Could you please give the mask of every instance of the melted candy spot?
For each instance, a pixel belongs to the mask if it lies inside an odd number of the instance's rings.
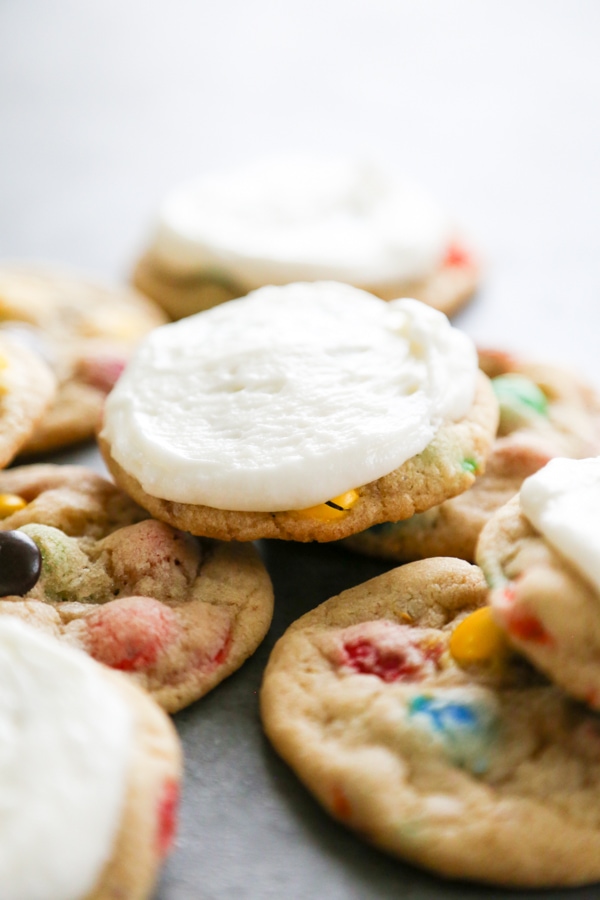
[[[87,617],[86,622],[88,628],[87,643],[88,650],[95,659],[113,668],[125,671],[135,671],[152,667],[156,662],[159,655],[174,638],[176,634],[176,620],[173,611],[158,601],[145,597],[132,597],[112,601],[96,609]]]
[[[510,604],[514,604],[516,597],[516,588],[514,587],[514,583],[510,584],[512,585],[506,587],[502,592],[502,596],[505,603]]]
[[[91,357],[80,362],[78,372],[79,377],[88,384],[106,393],[112,389],[125,367],[126,362],[123,358],[117,357]]]
[[[536,617],[523,611],[514,608],[504,616],[504,623],[510,635],[517,639],[534,643],[543,644],[553,644],[554,640],[552,636],[545,628],[542,622]]]
[[[478,472],[479,467],[477,461],[471,458],[466,458],[462,460],[461,467],[464,471],[474,474]]]
[[[343,789],[338,785],[334,785],[332,792],[332,811],[334,815],[341,819],[350,819],[352,811],[350,803]]]
[[[192,658],[191,667],[207,675],[224,664],[229,656],[233,642],[233,633],[228,621],[224,620],[220,622],[213,622],[211,631],[214,629],[212,638],[208,639],[207,645],[198,648]]]
[[[0,533],[0,596],[7,596],[11,595],[22,596],[34,587],[40,577],[42,566],[42,557],[38,547],[31,537],[20,531],[6,531]]]
[[[457,243],[451,243],[448,248],[442,264],[445,267],[471,267],[473,264],[472,258],[466,250]]]
[[[215,667],[222,665],[226,660],[232,645],[233,637],[230,629],[226,635],[225,640],[211,661]]]
[[[440,644],[433,644],[420,647],[407,638],[404,627],[398,625],[395,634],[396,639],[393,643],[387,640],[376,643],[372,638],[359,636],[345,641],[343,645],[344,664],[357,673],[374,675],[387,683],[401,680],[406,681],[415,680],[420,677],[427,663],[437,663],[441,655],[442,649]]]
[[[177,814],[180,794],[178,783],[169,780],[164,784],[158,807],[157,849],[160,856],[164,857],[172,847],[176,831],[177,821]]]
[[[466,696],[460,691],[447,691],[444,695],[420,694],[413,697],[408,704],[408,716],[416,724],[428,731],[441,741],[445,751],[454,764],[468,769],[475,774],[481,774],[489,768],[486,753],[494,737],[497,725],[497,716],[495,710],[487,703],[480,699]]]

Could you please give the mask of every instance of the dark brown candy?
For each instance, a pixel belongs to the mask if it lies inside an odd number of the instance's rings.
[[[27,593],[36,583],[40,577],[42,560],[39,548],[29,536],[19,531],[5,531],[0,533],[0,596],[16,595],[21,596]]]

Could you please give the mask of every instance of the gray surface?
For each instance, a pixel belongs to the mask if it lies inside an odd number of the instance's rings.
[[[600,5],[593,0],[487,0],[371,1],[311,0],[287,4],[257,0],[142,2],[138,0],[0,0],[0,256],[62,262],[116,281],[126,273],[145,236],[155,204],[167,186],[202,169],[280,150],[363,152],[416,177],[437,193],[476,239],[489,266],[486,283],[477,300],[457,321],[479,341],[571,364],[598,384],[598,304],[600,297],[599,63]],[[276,586],[277,613],[272,631],[254,659],[207,698],[175,718],[186,749],[187,773],[179,841],[157,893],[158,900],[201,898],[418,898],[499,897],[506,892],[443,883],[398,863],[365,846],[326,817],[266,745],[257,719],[257,692],[266,657],[276,637],[297,615],[344,587],[365,580],[383,568],[328,547],[268,544],[261,547]],[[57,456],[100,464],[93,448]],[[595,887],[568,895],[596,897]]]

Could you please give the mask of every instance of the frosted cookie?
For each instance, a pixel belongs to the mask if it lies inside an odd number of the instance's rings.
[[[600,548],[598,544],[600,529],[600,457],[581,460],[556,459],[524,482],[519,495],[499,511],[483,530],[477,550],[477,558],[492,588],[490,599],[496,621],[506,632],[512,644],[565,690],[596,709],[600,709]]]
[[[7,466],[27,442],[38,423],[52,404],[56,393],[56,381],[48,366],[33,353],[4,335],[0,332],[0,468]]]
[[[446,558],[410,563],[332,598],[297,621],[276,644],[264,675],[260,709],[266,732],[274,746],[327,811],[362,838],[395,855],[447,877],[530,888],[584,884],[600,879],[600,726],[596,717],[548,682],[520,657],[508,655],[484,605],[487,587],[479,569],[462,561]]]
[[[383,523],[347,539],[346,546],[352,550],[401,562],[442,555],[452,556],[474,561],[476,544],[481,530],[492,514],[516,494],[525,478],[537,471],[552,458],[558,456],[581,458],[600,452],[600,399],[593,388],[568,371],[553,365],[528,362],[500,351],[482,350],[479,354],[480,367],[491,379],[500,406],[500,419],[497,437],[487,462],[485,474],[477,478],[472,488],[434,508],[400,522]]]
[[[117,483],[155,517],[190,532],[220,539],[254,540],[261,537],[327,541],[344,537],[379,521],[407,517],[467,488],[484,465],[497,423],[497,404],[486,377],[478,373],[476,351],[468,338],[452,327],[444,315],[414,300],[385,301],[346,285],[324,282],[262,288],[245,297],[154,331],[143,343],[107,401],[100,446]]]
[[[33,267],[0,264],[0,335],[5,334],[42,358],[54,372],[59,386],[56,400],[24,448],[23,453],[44,452],[93,436],[107,391],[111,389],[140,337],[156,326],[164,323],[165,315],[149,300],[127,288],[111,288],[95,284],[75,275]]]
[[[142,690],[78,652],[8,616],[0,619],[0,724],[2,732],[2,752],[0,760],[0,792],[2,807],[0,822],[0,881],[3,897],[13,900],[104,900],[149,898],[162,862],[171,845],[175,828],[181,767],[179,742],[170,720]]]
[[[41,465],[21,467],[0,473],[0,615],[14,615],[69,644],[83,650],[102,663],[127,674],[169,712],[174,712],[204,695],[235,670],[254,652],[270,625],[273,601],[271,582],[253,546],[202,541],[151,518],[116,487],[83,467]]]
[[[134,285],[158,302],[175,318],[195,313],[265,285],[306,281],[337,280],[362,288],[387,300],[402,296],[414,297],[450,315],[474,293],[479,279],[478,263],[459,237],[447,214],[420,187],[385,173],[374,165],[351,159],[317,159],[294,157],[262,161],[230,171],[211,173],[171,190],[162,204],[150,244],[134,270]]]

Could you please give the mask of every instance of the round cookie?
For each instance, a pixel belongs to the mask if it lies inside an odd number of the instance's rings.
[[[6,337],[0,331],[0,468],[7,466],[27,442],[35,428],[54,400],[56,389],[55,379],[48,366],[33,353]]]
[[[600,878],[600,732],[597,719],[516,656],[470,666],[456,648],[457,635],[486,613],[486,584],[479,569],[463,561],[445,558],[411,563],[334,597],[297,621],[276,644],[266,670],[260,697],[263,723],[271,743],[330,814],[367,841],[395,855],[447,877],[474,880],[513,887],[551,887],[584,884]]]
[[[597,571],[598,500],[600,493],[600,459],[580,460],[556,459],[523,484],[519,494],[497,512],[482,531],[477,549],[477,559],[491,587],[490,600],[496,622],[506,633],[512,645],[565,690],[598,711],[600,705],[600,582]]]
[[[162,204],[150,244],[136,264],[133,275],[134,285],[161,305],[174,319],[186,316],[240,296],[266,284],[283,284],[299,281],[339,280],[389,300],[408,295],[450,315],[474,295],[480,278],[479,265],[441,208],[417,186],[389,175],[374,165],[357,160],[292,158],[263,161],[227,172],[209,174],[171,190]]]
[[[14,615],[73,646],[83,649],[98,661],[122,671],[151,694],[164,709],[173,713],[204,695],[235,670],[252,654],[266,633],[272,617],[273,597],[270,579],[253,547],[199,540],[151,518],[116,487],[90,471],[74,466],[47,465],[23,466],[0,473],[0,543],[5,567],[0,583],[0,614]],[[32,586],[26,581],[16,590],[13,581],[21,572],[24,579],[31,568],[6,547],[7,538],[16,534],[42,555],[39,577]]]
[[[23,453],[41,453],[91,437],[96,427],[105,397],[120,374],[135,345],[144,334],[167,320],[161,309],[145,297],[127,288],[112,288],[96,284],[77,275],[42,268],[0,264],[0,334],[5,334],[42,357],[53,370],[58,381],[58,393],[55,401],[23,449]]]
[[[498,434],[503,446],[509,445],[531,447],[550,458],[560,456],[578,459],[593,455],[600,449],[600,398],[596,390],[568,369],[552,364],[528,361],[502,351],[492,350],[479,350],[480,367],[492,381],[500,406],[500,419]]]
[[[600,399],[593,388],[565,369],[549,364],[531,363],[500,351],[479,350],[480,367],[491,380],[499,401],[500,417],[498,433],[486,465],[486,470],[470,489],[434,508],[403,521],[383,523],[347,539],[344,546],[361,553],[402,562],[443,555],[474,561],[476,544],[482,528],[494,512],[510,500],[518,491],[524,479],[538,470],[555,456],[582,458],[600,451]]]
[[[242,299],[157,330],[145,341],[108,400],[99,443],[109,470],[127,493],[159,519],[193,533],[221,539],[252,540],[259,538],[330,541],[355,533],[376,522],[406,518],[467,489],[484,467],[497,422],[497,404],[487,378],[477,371],[476,356],[469,339],[450,326],[445,317],[412,299],[387,303],[348,286],[330,282],[263,288]]]
[[[140,900],[150,897],[159,869],[172,843],[176,825],[182,754],[172,722],[143,691],[82,653],[32,629],[10,615],[0,619],[0,717],[3,739],[0,779],[3,812],[1,825],[0,872],[3,896],[18,899],[41,897],[51,900],[114,900],[117,896]]]

